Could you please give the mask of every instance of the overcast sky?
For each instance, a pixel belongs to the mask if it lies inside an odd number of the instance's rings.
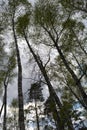
[[[29,66],[28,68],[27,65],[27,63],[29,59],[28,58],[30,57],[26,56],[26,54],[24,54],[24,49],[21,48],[26,48],[26,46],[24,47],[23,45],[25,44],[23,43],[20,44],[21,55],[23,68],[23,75],[26,75],[26,77],[30,77],[31,76],[27,73],[25,73],[30,71],[31,74],[32,69],[32,65],[29,70]],[[8,85],[8,103],[10,103],[13,98],[18,96],[17,89],[17,77],[16,77],[13,82],[13,83]],[[23,89],[25,92],[27,88],[30,87],[31,82],[30,84],[31,81],[28,79],[23,79]],[[7,42],[9,41],[7,40],[6,39],[11,39],[11,37],[7,32],[6,36],[5,40]],[[28,1],[32,3],[33,6],[35,1],[36,0],[30,0]],[[1,1],[3,0],[1,0],[0,0],[0,4],[3,2]],[[9,51],[9,48],[7,48],[7,51]],[[6,3],[6,0],[4,0],[2,1],[5,1]],[[27,66],[27,68],[28,69],[24,69],[26,68]],[[25,58],[27,57],[27,59]]]
[[[25,42],[23,41],[19,41],[19,47],[21,56],[22,64],[23,72],[23,93],[27,91],[27,89],[29,89],[31,85],[34,81],[35,80],[28,79],[24,79],[25,78],[30,78],[34,79],[35,77],[36,71],[35,73],[34,71],[32,76],[31,74],[33,70],[33,67],[35,63],[35,62],[31,64],[29,64],[29,54],[30,56],[29,51],[30,50],[28,50]],[[15,98],[18,97],[17,81],[17,77],[16,76],[12,83],[8,85],[8,92],[7,96],[8,98],[7,97],[8,103],[9,105],[14,97]],[[5,39],[7,44],[8,43],[10,42],[6,39],[12,39],[11,34],[7,33],[6,34]],[[48,96],[48,90],[46,86],[44,86],[43,93],[46,95],[44,96]],[[46,48],[45,50],[43,46],[42,49],[43,50],[45,51],[40,52],[43,54],[41,55],[46,54]],[[31,0],[29,1],[33,3],[31,4],[34,4],[34,1],[36,0]],[[9,48],[7,48],[8,53],[9,52]],[[16,67],[16,71],[17,73],[17,69]],[[45,55],[44,58],[46,59]],[[27,49],[28,51],[26,51]],[[1,106],[1,102],[0,104]]]

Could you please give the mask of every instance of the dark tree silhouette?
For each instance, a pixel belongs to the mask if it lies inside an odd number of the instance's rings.
[[[38,107],[38,101],[43,102],[44,100],[43,96],[42,91],[41,83],[39,82],[35,82],[37,83],[33,83],[31,86],[29,93],[29,101],[32,101],[33,102],[34,100],[35,106],[36,119],[37,125],[37,129],[40,130],[39,121]]]

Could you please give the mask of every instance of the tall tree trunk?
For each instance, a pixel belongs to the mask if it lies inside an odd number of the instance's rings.
[[[35,99],[35,108],[36,118],[37,126],[37,130],[40,130],[39,121],[38,113],[37,108],[37,101]]]
[[[6,120],[7,116],[7,85],[4,85],[5,89],[4,87],[5,92],[4,97],[4,110],[3,123],[3,130],[7,130]]]
[[[67,70],[68,70],[75,82],[83,98],[84,102],[86,105],[87,107],[87,95],[84,90],[80,82],[80,80],[79,80],[74,72],[70,67],[63,54],[57,43],[55,41],[55,46],[58,52],[59,53],[62,60]]]
[[[49,30],[43,26],[42,26],[45,31],[46,31],[53,42],[55,47],[56,47],[57,50],[60,56],[60,57],[62,60],[66,68],[71,75],[77,86],[81,94],[85,104],[87,107],[87,95],[84,90],[82,86],[80,81],[74,72],[69,65],[63,53],[62,52],[62,51],[58,45],[58,39],[59,41],[58,34],[57,35],[56,41],[54,38],[50,32],[51,31],[47,31]]]
[[[40,69],[40,71],[41,71],[48,86],[49,90],[51,96],[55,98],[56,103],[59,108],[63,107],[62,106],[61,102],[59,98],[54,90],[52,84],[51,86],[50,80],[48,76],[44,66],[43,65],[42,61],[41,61],[40,57],[37,56],[34,52],[31,46],[30,45],[26,35],[24,34],[25,39],[30,51],[32,54],[34,58]]]
[[[40,69],[40,70],[42,73],[46,82],[49,89],[49,94],[50,92],[51,97],[55,102],[59,108],[60,110],[62,108],[62,104],[54,89],[53,88],[53,87],[50,82],[50,80],[48,76],[44,66],[43,65],[42,60],[41,62],[40,57],[37,56],[34,52],[31,46],[30,45],[26,35],[25,34],[24,32],[24,36],[30,51],[32,54],[35,60],[38,65],[38,66]],[[61,120],[59,116],[58,118],[58,121]],[[61,129],[59,130],[65,130],[63,129],[59,128]],[[58,111],[57,114],[59,115]],[[59,125],[58,124],[58,126],[59,126]],[[63,126],[63,128],[64,128],[64,127]]]
[[[52,99],[54,100],[56,104],[54,105],[58,104],[57,105],[59,108],[60,110],[62,108],[62,104],[54,89],[53,88],[53,87],[48,76],[44,66],[43,65],[43,64],[39,56],[36,55],[33,50],[29,43],[29,42],[25,33],[24,32],[24,37],[29,48],[29,49],[33,56],[38,65],[38,66],[40,69],[40,70],[42,73],[46,82],[49,89],[50,94]],[[71,121],[70,123],[72,124],[71,118],[70,120],[67,112],[64,112],[64,115],[66,115],[66,121],[67,119]],[[70,125],[68,125],[69,129],[74,130],[74,128]],[[62,128],[61,126],[60,130],[64,130],[64,127],[62,123]],[[58,115],[58,119],[61,120],[59,116]],[[58,111],[57,113],[59,114]],[[57,121],[57,123],[58,123],[58,122]],[[58,125],[59,127],[59,124]]]
[[[64,130],[64,125],[61,124],[63,124],[61,118],[60,119],[60,114],[58,112],[56,105],[55,100],[51,98],[51,99],[54,104],[54,106],[52,112],[54,120],[55,120],[56,130]]]
[[[14,17],[13,15],[12,22],[12,27],[14,39],[16,50],[17,59],[18,69],[18,97],[19,111],[19,121],[18,119],[19,123],[19,126],[20,130],[25,130],[24,118],[24,114],[23,103],[23,99],[22,86],[22,68],[20,54],[18,46],[17,39],[15,31]]]
[[[5,103],[4,99],[5,101],[5,95],[4,93],[2,105],[0,111],[0,118],[2,113],[4,106],[4,101]]]

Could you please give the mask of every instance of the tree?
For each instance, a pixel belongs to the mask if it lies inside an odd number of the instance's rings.
[[[6,61],[5,61],[7,56],[7,55],[4,49],[4,45],[2,40],[1,38],[0,49],[0,63],[1,61],[0,66],[0,76],[1,74],[0,81],[0,88],[1,94],[3,90],[3,86],[2,88],[5,76],[6,72],[5,74],[6,71],[3,69],[7,68],[4,63],[5,62],[8,62]],[[0,118],[1,116],[2,111],[3,107],[3,103],[0,110]],[[4,98],[2,99],[4,100]],[[3,102],[4,102],[5,101],[3,101]]]
[[[60,130],[68,129],[73,130],[73,121],[74,119],[80,116],[73,110],[73,102],[77,101],[78,100],[87,111],[87,103],[86,84],[84,84],[84,81],[87,81],[87,70],[86,72],[87,66],[86,60],[87,54],[85,47],[86,49],[86,42],[87,42],[85,26],[80,19],[86,18],[86,0],[83,1],[79,0],[66,0],[62,1],[56,0],[47,0],[49,1],[43,0],[38,0],[35,4],[33,11],[30,7],[30,3],[25,0],[18,0],[20,1],[15,0],[11,1],[9,0],[8,5],[8,10],[7,8],[8,14],[8,22],[10,26],[8,26],[8,31],[11,26],[11,30],[13,35],[14,43],[16,51],[18,70],[18,88],[19,116],[19,126],[20,130],[25,130],[24,119],[23,101],[22,84],[22,69],[21,60],[18,43],[18,39],[26,41],[29,50],[42,74],[48,88],[49,92],[49,97],[52,97],[51,98],[50,102],[48,99],[49,106],[49,110],[50,110],[52,114],[52,118],[55,120],[57,129]],[[36,48],[41,46],[43,44],[44,44],[46,48],[46,49],[51,48],[55,53],[52,57],[48,55],[48,61],[44,60]],[[35,91],[34,95],[36,115],[37,121],[37,126],[38,130],[39,130],[39,123],[37,107],[37,102],[36,97],[38,100],[40,99],[36,96],[40,96],[41,95],[36,95],[37,91],[34,86],[38,86],[37,82],[34,84],[32,84],[31,92],[31,96],[32,98],[32,93]],[[6,80],[4,83],[5,87],[5,89],[7,84],[8,76],[6,76]],[[6,93],[4,95],[5,101],[4,100],[5,104],[5,112],[6,110]],[[4,75],[5,74],[1,73],[2,78],[1,78],[0,82],[2,83]],[[79,19],[77,19],[78,9],[80,11],[81,11],[79,16],[78,17]],[[6,113],[4,118],[5,120],[6,115]],[[3,29],[0,26],[1,30]],[[33,42],[30,41],[33,39]],[[0,49],[3,50],[3,47]],[[84,16],[83,12],[85,12]],[[45,56],[43,53],[43,57]],[[0,58],[3,59],[2,56]],[[21,6],[21,11],[20,9]],[[23,11],[22,9],[23,6]],[[33,36],[32,34],[33,31]]]
[[[19,7],[21,5],[19,4],[26,5],[27,1],[25,0],[26,1],[18,0],[20,1],[15,0],[11,1],[9,0],[8,7],[8,11],[9,11],[8,15],[10,15],[10,24],[12,28],[14,42],[15,46],[17,59],[18,71],[18,97],[19,111],[19,124],[20,130],[25,130],[24,117],[23,103],[23,99],[22,84],[22,68],[20,54],[19,50],[17,37],[15,28],[15,24],[16,20],[15,22],[16,12]]]
[[[43,102],[44,100],[42,93],[41,83],[39,82],[35,82],[37,83],[33,83],[31,86],[29,93],[29,101],[33,101],[34,99],[35,107],[36,119],[37,125],[37,129],[40,130],[39,121],[38,107],[37,103],[38,105],[38,101]]]
[[[3,83],[4,81],[4,95],[3,99],[4,111],[3,125],[3,130],[6,130],[7,128],[6,124],[7,112],[7,89],[8,85],[14,76],[15,76],[13,71],[16,65],[15,56],[13,51],[13,55],[12,53],[8,60],[8,61],[7,65],[8,63],[7,67],[5,72],[4,70],[4,73],[5,77]]]
[[[79,91],[80,92],[86,106],[87,104],[87,97],[86,92],[85,92],[81,83],[81,81],[75,73],[71,67],[70,63],[69,65],[67,58],[66,60],[66,57],[63,47],[67,47],[69,45],[66,39],[63,40],[63,36],[67,34],[67,35],[71,37],[71,40],[73,40],[73,42],[70,42],[70,39],[69,42],[71,46],[71,43],[73,43],[73,45],[76,45],[74,39],[76,39],[76,44],[77,42],[77,40],[73,32],[72,31],[74,30],[73,27],[75,28],[76,24],[77,21],[72,19],[71,17],[71,13],[69,12],[66,13],[65,11],[61,17],[61,14],[59,10],[66,11],[61,7],[60,9],[60,6],[55,4],[57,2],[54,2],[53,6],[52,5],[52,1],[47,4],[44,3],[45,1],[44,2],[40,1],[37,4],[36,2],[35,17],[35,23],[43,29],[44,29],[47,35],[49,36],[53,43],[53,45],[56,49],[57,50],[59,55],[62,60],[65,67],[67,69],[75,83]],[[52,6],[51,8],[48,9],[48,5],[49,6]],[[60,23],[60,18],[62,22],[63,21],[65,22]],[[55,16],[55,19],[57,20],[53,21],[53,20]],[[80,27],[79,32],[82,31]],[[67,43],[67,46],[63,45],[66,43]],[[49,17],[47,17],[47,16],[49,12]],[[68,53],[68,58],[69,56],[69,54],[71,53]],[[54,14],[54,12],[56,12],[55,15]],[[58,24],[59,22],[59,26],[57,26]],[[73,46],[74,49],[75,46]],[[58,27],[60,26],[61,28]],[[43,9],[44,7],[44,11]],[[65,17],[64,15],[65,13]],[[67,16],[68,14],[68,18]],[[68,35],[67,33],[68,31]],[[70,51],[66,51],[68,52]],[[67,20],[64,20],[65,19]]]
[[[7,89],[8,85],[12,79],[15,75],[14,72],[13,72],[16,65],[14,54],[14,50],[11,54],[7,55],[7,52],[5,50],[5,45],[7,44],[5,44],[3,36],[4,36],[5,24],[6,21],[5,20],[3,16],[2,17],[3,11],[1,14],[0,24],[1,22],[0,26],[1,30],[0,31],[0,41],[1,39],[0,44],[0,78],[1,76],[0,81],[0,86],[3,88],[0,88],[0,89],[4,90],[3,93],[4,93],[3,98],[2,104],[0,112],[0,118],[2,113],[3,107],[4,109],[3,124],[3,130],[6,130],[7,128],[6,124],[7,110]]]
[[[62,108],[62,104],[59,98],[55,92],[55,90],[54,90],[52,85],[47,74],[46,69],[45,71],[45,66],[43,64],[42,60],[41,60],[39,55],[36,55],[32,47],[29,42],[27,35],[27,31],[26,33],[27,29],[27,27],[30,21],[29,17],[28,19],[28,14],[26,18],[25,15],[26,17],[26,14],[18,18],[17,25],[17,32],[18,32],[20,36],[24,36],[26,42],[29,48],[29,49],[33,56],[38,65],[38,67],[39,67],[41,72],[42,72],[43,75],[45,80],[46,80],[47,84],[47,85],[49,89],[50,94],[53,99],[53,101],[55,101],[59,108],[60,110]],[[25,23],[27,24],[24,24],[25,18],[27,22]],[[72,129],[73,129],[72,126],[68,126]]]
[[[44,65],[43,67],[43,63],[40,58],[39,55],[36,55],[31,46],[28,40],[27,35],[25,32],[26,31],[26,27],[28,26],[30,19],[29,20],[28,15],[24,14],[26,15],[22,15],[24,16],[18,18],[17,27],[17,33],[18,31],[19,35],[23,35],[28,46],[30,51],[32,54],[35,60],[38,65],[38,67],[39,67],[41,72],[42,72],[43,75],[45,80],[46,80],[49,90],[49,91],[53,98],[54,96],[55,98],[55,100],[59,108],[61,108],[62,104],[61,104],[60,100],[54,90],[50,82],[49,77],[48,78]],[[26,24],[24,24],[25,18],[26,20]]]

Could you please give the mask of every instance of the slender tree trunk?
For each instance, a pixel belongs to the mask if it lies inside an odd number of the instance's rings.
[[[54,104],[53,111],[52,112],[54,120],[55,120],[56,130],[64,130],[64,125],[61,124],[63,124],[59,114],[57,110],[55,100],[53,99],[51,99]],[[55,114],[56,114],[56,115],[55,116]]]
[[[84,77],[82,76],[86,76],[87,78],[87,75],[86,70],[83,69],[80,64],[76,56],[72,53],[74,58],[76,61],[79,67],[80,71],[84,72],[83,73],[79,79],[80,80]]]
[[[37,126],[37,130],[40,130],[39,121],[38,113],[37,108],[37,101],[35,99],[35,108],[36,118]]]
[[[77,95],[71,88],[68,83],[66,84],[68,88],[75,97],[84,108],[85,109],[87,110],[87,107],[84,103]]]
[[[40,57],[37,56],[34,52],[31,46],[30,45],[28,40],[26,34],[24,33],[24,37],[31,53],[31,52],[36,62],[36,61],[42,73],[49,89],[50,94],[53,100],[55,100],[55,103],[56,103],[60,110],[62,108],[62,104],[54,89],[53,89],[53,86],[52,86],[49,78],[46,71],[45,68],[43,65],[42,61],[41,61]],[[69,119],[67,112],[64,112],[64,115],[66,115],[67,119],[71,120],[71,119]],[[68,126],[71,130],[75,130],[69,124]],[[61,130],[64,130],[64,127],[63,124],[62,124]],[[72,125],[72,122],[71,122]],[[59,118],[59,117],[58,117]],[[60,120],[60,119],[59,119]]]
[[[53,88],[53,87],[50,82],[50,80],[47,74],[44,66],[43,65],[42,60],[41,62],[40,57],[37,56],[34,52],[32,48],[29,43],[28,39],[27,39],[26,35],[24,35],[25,39],[30,51],[32,54],[39,67],[41,72],[42,72],[43,75],[45,80],[47,83],[49,90],[51,96],[55,98],[56,103],[59,108],[63,107],[62,106],[61,102]]]
[[[79,80],[74,72],[70,67],[67,62],[61,50],[56,42],[55,41],[55,46],[57,50],[60,55],[61,58],[67,70],[68,70],[75,82],[83,98],[84,102],[86,105],[87,107],[87,95],[84,90]]]
[[[53,87],[50,82],[49,78],[47,74],[44,66],[43,65],[42,60],[41,62],[40,57],[36,56],[36,55],[31,47],[27,38],[25,34],[24,37],[25,35],[25,39],[30,50],[30,51],[32,54],[40,69],[40,70],[42,73],[46,82],[49,89],[50,94],[52,99],[55,100],[56,103],[60,110],[62,108],[62,104],[54,89],[53,88]],[[60,120],[60,117],[58,117],[58,121]],[[59,115],[58,112],[57,114]],[[62,127],[64,128],[63,125]],[[65,129],[60,129],[63,130]],[[59,126],[59,125],[58,124],[58,126]],[[57,122],[57,123],[58,123],[58,122]]]
[[[0,118],[4,107],[5,97],[5,93],[3,97],[3,101],[0,111]]]
[[[12,22],[12,27],[15,44],[16,50],[17,59],[18,69],[18,96],[19,110],[19,121],[18,119],[19,123],[19,126],[20,130],[25,130],[24,118],[24,114],[23,103],[23,99],[22,86],[22,68],[20,54],[18,46],[17,39],[15,31],[14,17],[13,15]]]
[[[7,130],[6,120],[7,116],[7,85],[4,85],[5,89],[4,102],[4,110],[3,123],[3,130]]]
[[[62,60],[66,68],[71,75],[77,86],[83,98],[85,104],[87,107],[87,95],[84,90],[80,82],[80,81],[74,72],[69,65],[66,59],[65,58],[64,53],[63,55],[62,51],[58,45],[58,39],[59,41],[58,34],[57,35],[57,39],[55,40],[51,33],[49,33],[51,32],[46,29],[48,28],[46,28],[43,26],[42,26],[45,31],[46,31],[53,42],[55,47],[56,47],[57,50],[60,56],[60,57]]]

